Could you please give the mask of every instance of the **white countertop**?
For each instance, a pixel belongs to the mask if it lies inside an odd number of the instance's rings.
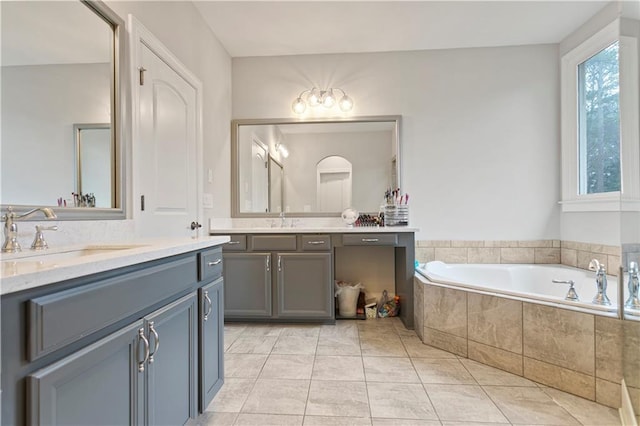
[[[111,242],[104,244],[97,243],[62,247],[57,247],[42,251],[33,251],[26,249],[19,253],[2,253],[0,257],[1,271],[0,294],[3,295],[44,285],[145,262],[205,248],[223,244],[229,241],[229,236],[206,236],[197,238],[143,239],[118,243]],[[75,255],[83,251],[91,254]]]
[[[266,233],[275,234],[295,234],[312,233],[316,234],[321,233],[395,233],[419,232],[419,229],[405,226],[389,227],[357,227],[349,228],[344,226],[342,227],[277,227],[273,228],[269,227],[238,227],[214,229],[210,229],[210,234],[236,234],[240,233],[245,234],[262,234]]]

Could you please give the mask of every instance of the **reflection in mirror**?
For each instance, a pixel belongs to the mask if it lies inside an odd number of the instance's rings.
[[[2,25],[2,88],[1,159],[2,206],[56,206],[58,198],[70,199],[72,192],[89,192],[94,192],[100,209],[67,209],[80,211],[56,212],[60,218],[100,218],[122,217],[118,154],[119,98],[118,57],[123,41],[119,35],[124,23],[110,10],[100,2],[65,1],[61,2],[0,2]],[[82,141],[83,153],[92,157],[82,158],[84,173],[77,175],[76,134],[74,123],[106,123],[101,130],[90,132],[103,138],[102,153],[90,153]],[[91,189],[87,187],[89,181],[93,187],[97,173],[107,173],[100,176],[102,188]],[[89,134],[82,130],[82,140],[89,138]]]
[[[76,193],[90,195],[95,199],[95,207],[101,207],[108,208],[112,206],[115,183],[111,167],[113,154],[112,149],[110,126],[106,124],[74,124],[76,155]]]
[[[269,156],[269,212],[282,212],[284,200],[283,198],[284,170],[283,166],[271,156]]]
[[[386,189],[398,187],[399,143],[398,137],[399,117],[394,116],[356,118],[345,120],[318,120],[306,122],[285,119],[269,120],[234,120],[232,127],[232,217],[268,216],[279,212],[279,208],[293,216],[337,216],[344,208],[352,207],[362,212],[377,212]],[[265,203],[263,194],[269,189],[269,180],[265,176],[263,160],[265,153],[282,167],[282,203]]]

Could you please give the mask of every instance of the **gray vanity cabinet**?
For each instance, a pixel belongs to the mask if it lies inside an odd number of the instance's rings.
[[[224,261],[224,270],[226,287],[225,292],[225,318],[270,318],[272,314],[271,253],[257,252],[259,253],[225,253],[223,257]]]
[[[200,323],[200,376],[200,413],[204,411],[223,384],[224,358],[224,345],[223,341],[224,325],[224,302],[223,279],[219,278],[213,282],[199,289]]]
[[[331,283],[332,269],[332,258],[331,253],[277,253],[277,318],[312,318],[329,319],[333,317],[333,299]]]
[[[138,371],[138,346],[140,342],[137,330],[144,330],[144,324],[141,320],[29,376],[27,380],[28,404],[27,422],[32,425],[47,424],[84,425],[88,423],[110,425],[143,424],[144,384],[142,380],[145,374]]]

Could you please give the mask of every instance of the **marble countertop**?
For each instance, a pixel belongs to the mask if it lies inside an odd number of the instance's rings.
[[[206,236],[197,238],[149,239],[138,239],[131,241],[87,244],[52,248],[44,251],[33,251],[26,249],[18,253],[4,253],[0,254],[1,273],[0,294],[3,295],[44,285],[145,262],[223,244],[229,241],[229,236]]]
[[[269,227],[238,227],[222,228],[218,229],[214,228],[210,229],[210,234],[214,235],[225,234],[263,234],[267,233],[274,234],[296,234],[311,233],[315,234],[322,233],[395,233],[418,232],[420,229],[405,226],[389,227],[356,227],[350,228],[344,226],[340,227],[277,227],[273,228]]]

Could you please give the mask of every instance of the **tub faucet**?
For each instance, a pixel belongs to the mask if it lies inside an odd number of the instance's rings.
[[[1,250],[3,252],[14,252],[21,251],[21,247],[17,240],[18,229],[17,226],[16,221],[28,218],[32,216],[39,211],[43,213],[47,219],[54,219],[57,217],[51,208],[45,207],[36,208],[26,212],[26,213],[19,215],[14,212],[11,206],[7,208],[7,213],[0,218],[5,222],[4,230],[5,240]]]
[[[279,215],[279,216],[281,220],[280,227],[282,228],[286,227],[286,223],[285,212],[283,211],[281,211]]]
[[[628,285],[629,293],[629,297],[625,303],[625,307],[635,309],[640,309],[639,289],[640,285],[639,273],[638,266],[638,262],[629,262],[629,281]]]
[[[589,270],[596,271],[596,277],[597,293],[593,300],[593,304],[604,305],[610,305],[611,303],[609,299],[606,294],[607,284],[606,269],[604,265],[600,263],[597,259],[592,259],[588,265]]]

